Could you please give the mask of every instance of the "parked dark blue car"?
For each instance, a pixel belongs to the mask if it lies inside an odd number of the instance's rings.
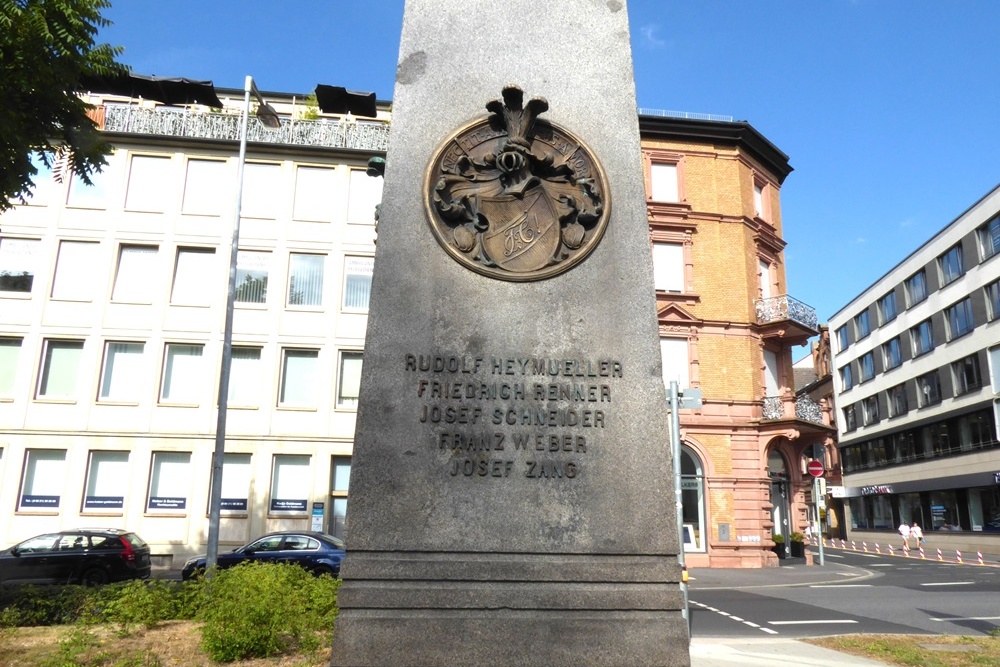
[[[341,562],[346,554],[344,542],[336,537],[320,532],[298,531],[288,531],[267,534],[229,553],[220,553],[217,560],[220,570],[246,562],[289,563],[297,564],[317,575],[326,574],[339,576]],[[205,571],[206,563],[206,555],[201,555],[188,559],[182,571],[183,580],[187,580]]]

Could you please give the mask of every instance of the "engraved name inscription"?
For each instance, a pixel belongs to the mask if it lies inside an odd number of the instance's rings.
[[[516,476],[541,480],[574,480],[584,473],[587,455],[600,446],[600,433],[613,421],[613,386],[625,376],[622,362],[614,359],[564,359],[518,356],[471,356],[436,354],[405,354],[403,362],[405,371],[413,378],[409,388],[421,402],[415,416],[423,441],[444,461],[444,474],[458,478],[506,479]]]

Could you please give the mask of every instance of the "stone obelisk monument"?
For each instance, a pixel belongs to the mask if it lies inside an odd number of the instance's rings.
[[[668,422],[660,359],[627,14],[624,0],[406,0],[351,477],[344,567],[331,665],[338,666],[688,666],[687,624],[683,617]]]

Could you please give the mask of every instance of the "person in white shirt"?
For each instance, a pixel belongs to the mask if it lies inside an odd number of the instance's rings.
[[[910,535],[915,541],[917,547],[919,548],[920,545],[925,542],[922,530],[918,523],[913,522],[910,531]]]
[[[904,521],[899,525],[898,530],[899,534],[902,536],[903,544],[903,549],[908,551],[909,547],[909,540],[911,532],[910,526]]]

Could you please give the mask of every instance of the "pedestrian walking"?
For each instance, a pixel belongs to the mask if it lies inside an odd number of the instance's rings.
[[[910,535],[915,541],[916,545],[918,548],[925,543],[925,539],[922,532],[921,528],[917,522],[913,522],[910,528]]]
[[[898,528],[898,531],[902,538],[903,549],[909,549],[909,540],[911,532],[910,525],[903,521],[902,521]]]

